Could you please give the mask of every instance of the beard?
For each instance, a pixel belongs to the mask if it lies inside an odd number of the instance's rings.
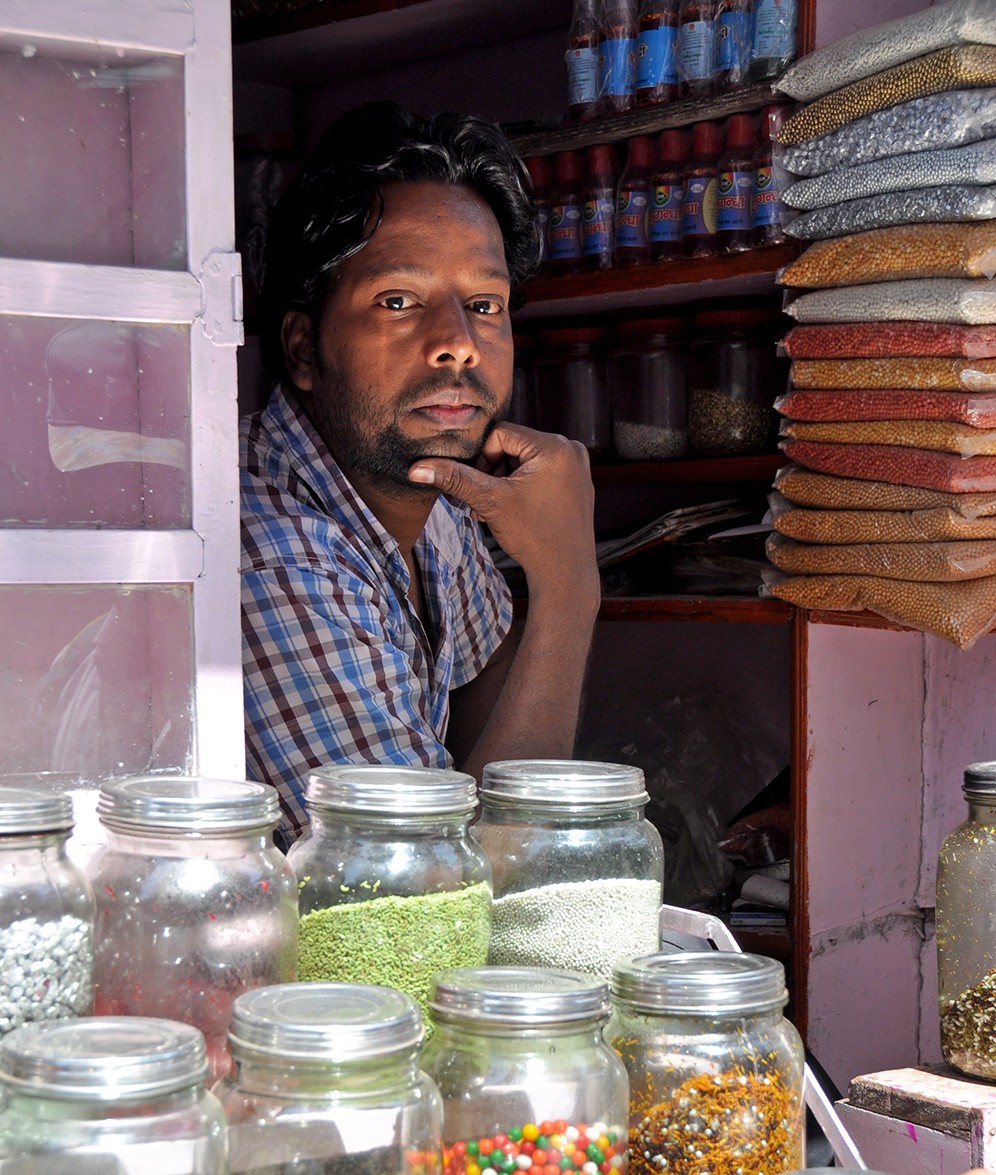
[[[422,458],[443,457],[470,464],[475,462],[487,437],[501,418],[499,398],[475,371],[468,369],[455,378],[449,371],[441,371],[404,389],[398,397],[395,408],[395,419],[386,424],[377,421],[365,403],[363,391],[351,385],[343,371],[335,364],[318,361],[319,382],[312,394],[309,414],[315,429],[338,464],[348,473],[357,473],[383,490],[421,496],[438,492],[433,487],[410,481],[408,471],[411,465]],[[489,416],[479,440],[448,431],[424,438],[410,437],[404,433],[397,422],[407,409],[435,390],[468,386],[476,393]]]

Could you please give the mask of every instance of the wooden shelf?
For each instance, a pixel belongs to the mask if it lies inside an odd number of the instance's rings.
[[[684,459],[671,461],[598,464],[592,465],[592,478],[596,487],[627,485],[748,482],[771,482],[777,470],[787,463],[787,459],[782,453],[748,454],[741,457],[711,457]]]
[[[736,597],[647,596],[643,597],[604,597],[599,612],[599,620],[639,622],[684,621],[718,623],[785,625],[789,624],[795,612],[795,607],[780,600],[750,596]]]

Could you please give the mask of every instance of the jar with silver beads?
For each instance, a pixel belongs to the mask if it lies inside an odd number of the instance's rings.
[[[616,958],[657,949],[659,911],[662,899],[664,860],[661,836],[643,814],[649,799],[640,768],[612,763],[548,760],[505,760],[485,765],[480,793],[481,817],[473,831],[492,864],[494,895],[489,963],[496,965],[564,967],[595,975],[607,982]]]
[[[26,1023],[86,1015],[92,1011],[94,899],[83,872],[67,856],[67,845],[73,826],[72,800],[67,794],[39,793],[24,788],[3,785],[0,794],[0,1036]]]
[[[152,1015],[191,1024],[204,1032],[212,1080],[225,1074],[229,1067],[226,1037],[233,999],[247,988],[296,980],[298,911],[296,879],[284,855],[273,845],[272,832],[280,816],[276,789],[262,783],[189,777],[149,776],[116,780],[102,785],[97,810],[107,841],[86,863],[96,902],[94,979],[96,1015]]]
[[[269,1175],[298,1175],[305,1170],[334,1175],[438,1175],[443,1110],[435,1084],[418,1068],[424,1028],[416,1001],[394,988],[363,984],[310,982],[262,987],[242,994],[234,1001],[229,1039],[234,1064],[230,1075],[212,1088],[227,1114],[231,1175],[262,1171]]]
[[[207,1064],[203,1035],[190,1026],[151,1017],[89,1017],[76,1020],[26,1025],[10,1033],[0,1044],[0,1173],[29,1172],[33,1175],[104,1175],[227,1175],[227,1140],[222,1108],[204,1086]]]

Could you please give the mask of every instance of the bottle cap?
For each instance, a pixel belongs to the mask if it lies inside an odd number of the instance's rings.
[[[553,178],[553,163],[549,155],[531,155],[526,161],[526,168],[533,183],[533,191],[540,192],[549,187]]]
[[[455,968],[440,972],[432,980],[429,1003],[433,1019],[446,1023],[505,1027],[515,1030],[576,1022],[601,1022],[607,1019],[610,1011],[607,984],[596,977],[568,970],[532,967],[491,966],[476,968]]]
[[[542,760],[506,760],[489,763],[484,767],[480,792],[482,804],[507,807],[522,804],[541,805],[544,809],[561,808],[572,811],[613,810],[644,806],[649,799],[642,770],[630,765],[582,761]]]
[[[722,123],[714,121],[702,121],[694,124],[692,131],[692,154],[697,155],[718,155],[722,152],[724,144],[724,129]]]
[[[663,131],[660,137],[658,151],[659,161],[663,163],[680,163],[686,160],[689,148],[689,134],[686,128],[670,128]]]
[[[557,183],[561,185],[572,184],[579,184],[584,178],[584,154],[579,151],[571,150],[558,153],[555,157],[555,172]]]
[[[752,147],[755,142],[757,125],[753,115],[744,113],[730,115],[727,121],[726,134],[726,147],[727,151]]]
[[[587,151],[587,173],[589,178],[599,175],[607,175],[615,176],[618,170],[616,157],[613,147],[607,144],[590,146]]]
[[[620,320],[616,325],[615,330],[619,338],[626,339],[658,335],[675,336],[683,333],[685,328],[685,322],[681,317],[674,316],[670,317],[662,317],[627,319]]]
[[[655,156],[655,145],[653,137],[641,135],[631,138],[628,143],[627,158],[627,166],[648,167],[652,166]]]
[[[384,817],[398,819],[473,813],[477,800],[477,785],[472,776],[449,769],[380,764],[344,764],[317,768],[309,774],[305,789],[305,807],[327,812],[379,814]]]
[[[612,972],[611,991],[614,1002],[625,1004],[647,1015],[699,1015],[711,1018],[733,1017],[785,1007],[788,998],[783,965],[775,960],[755,954],[727,952],[681,952],[622,958],[616,962]]]
[[[768,138],[774,139],[793,112],[791,106],[784,104],[774,104],[763,107],[760,113],[760,122],[762,134],[766,134]]]
[[[124,830],[165,829],[202,834],[232,832],[276,825],[280,815],[278,794],[271,785],[250,781],[160,775],[128,778],[103,784],[98,797],[97,813],[101,823],[110,828]]]

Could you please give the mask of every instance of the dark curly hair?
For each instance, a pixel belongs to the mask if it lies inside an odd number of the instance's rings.
[[[264,360],[276,377],[286,375],[280,335],[285,312],[296,308],[308,314],[317,330],[320,315],[345,260],[360,250],[378,226],[383,212],[383,187],[390,182],[432,180],[466,186],[485,200],[498,220],[513,286],[536,270],[540,254],[540,234],[528,171],[498,126],[481,118],[448,112],[423,118],[392,102],[368,103],[340,117],[327,129],[305,168],[283,193],[275,207],[268,234],[262,293],[262,341]]]

